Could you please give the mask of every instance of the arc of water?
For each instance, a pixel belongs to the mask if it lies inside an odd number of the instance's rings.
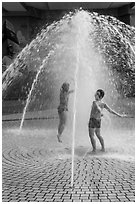
[[[113,30],[117,32],[120,37],[121,37],[122,41],[125,41],[129,46],[134,55],[135,55],[135,52],[129,41],[124,37],[122,35],[115,26],[110,24],[111,28],[113,28]],[[103,23],[106,24],[107,27],[109,25],[105,22]]]
[[[114,28],[119,34],[124,41],[125,39],[125,41],[129,46],[135,56],[135,49],[134,51],[133,46],[131,46],[130,42],[125,38],[121,35],[115,26],[113,26]]]
[[[112,26],[115,31],[120,35],[121,39],[125,41],[129,46],[135,56],[135,52],[133,48],[127,39],[123,37],[116,27],[114,25]]]
[[[51,50],[44,60],[42,62],[41,66],[40,66],[35,78],[33,82],[30,90],[28,96],[26,104],[24,109],[23,112],[22,118],[20,126],[20,132],[22,129],[23,125],[27,109],[27,108],[29,104],[31,99],[31,95],[36,83],[37,83],[37,82],[39,75],[41,72],[45,64],[45,62],[46,64],[50,56],[54,54],[54,50]]]
[[[115,25],[109,23],[109,21],[107,22],[103,22],[106,26],[107,28],[109,24],[110,25],[109,29],[111,27],[113,29],[114,33],[114,35],[116,31],[120,37],[122,40],[122,41],[126,42],[129,46],[134,55],[135,55],[135,50],[134,50],[132,45],[130,43],[126,38],[127,37],[123,37],[121,33],[120,33],[116,27],[117,26],[113,26]],[[100,18],[97,16],[96,15],[96,20],[98,20],[102,25],[102,22],[100,22]],[[95,16],[95,13],[94,14]]]
[[[71,174],[71,187],[73,187],[74,179],[74,165],[75,149],[75,140],[76,124],[76,104],[77,90],[78,86],[77,81],[77,77],[79,69],[79,58],[80,60],[79,56],[80,52],[79,54],[79,30],[78,28],[77,43],[76,48],[77,52],[76,53],[76,66],[74,78],[75,88],[74,96],[73,111],[73,126],[72,141],[72,159]]]

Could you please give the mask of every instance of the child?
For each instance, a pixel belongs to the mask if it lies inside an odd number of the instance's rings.
[[[93,149],[93,153],[97,152],[96,151],[96,142],[94,137],[94,133],[95,133],[100,142],[100,143],[102,147],[101,151],[102,150],[104,153],[105,149],[104,142],[103,138],[100,133],[101,123],[101,117],[103,116],[102,111],[104,108],[111,113],[119,117],[126,117],[126,115],[121,115],[117,113],[110,108],[108,106],[106,103],[102,102],[102,98],[103,98],[105,93],[104,92],[103,90],[99,89],[98,89],[95,94],[95,101],[93,101],[92,108],[91,110],[89,124],[88,123],[89,131],[89,135]]]
[[[69,92],[69,83],[65,83],[67,82],[63,83],[60,91],[60,103],[58,107],[59,123],[58,129],[58,133],[57,137],[59,142],[63,142],[61,140],[61,136],[66,124],[67,117],[68,105],[69,94],[73,92],[73,90],[70,90]]]

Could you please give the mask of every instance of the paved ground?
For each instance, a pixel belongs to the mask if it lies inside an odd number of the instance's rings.
[[[3,174],[2,197],[2,202],[8,202],[12,201],[17,202],[27,202],[31,201],[38,202],[51,202],[73,202],[77,201],[90,202],[135,202],[135,175],[134,163],[122,160],[102,158],[98,157],[88,154],[83,157],[77,157],[75,161],[74,187],[71,189],[71,159],[69,158],[64,159],[62,154],[57,159],[53,160],[46,160],[44,159],[47,153],[45,149],[32,149],[28,152],[26,152],[17,148],[12,149],[5,149],[3,152]]]
[[[108,135],[103,134],[105,139],[107,152],[103,154],[99,152],[95,155],[87,153],[89,148],[91,148],[88,136],[81,132],[76,139],[75,148],[74,182],[73,188],[71,188],[71,139],[69,130],[64,133],[62,146],[57,141],[56,134],[58,119],[52,119],[54,114],[51,111],[47,114],[43,113],[42,117],[51,118],[50,120],[26,120],[21,134],[18,133],[20,115],[16,114],[8,115],[3,116],[3,128],[2,151],[3,155],[2,160],[2,202],[9,202],[73,202],[135,202],[135,175],[134,152],[134,121],[130,120],[131,119],[122,121],[118,119],[112,134],[112,129]],[[38,112],[37,117],[39,118]]]

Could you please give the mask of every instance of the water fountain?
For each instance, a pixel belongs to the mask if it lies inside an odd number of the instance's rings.
[[[123,23],[113,17],[101,15],[94,13],[90,13],[86,11],[80,10],[79,11],[71,12],[63,17],[60,21],[55,22],[43,29],[31,43],[27,45],[3,74],[3,95],[12,85],[18,78],[23,77],[25,72],[34,71],[37,73],[36,74],[29,92],[25,107],[24,108],[22,120],[20,126],[20,130],[22,130],[26,113],[30,111],[37,111],[45,109],[45,106],[49,108],[55,108],[58,106],[59,90],[61,85],[64,81],[68,81],[75,90],[74,97],[70,101],[69,107],[70,111],[70,119],[73,115],[72,132],[72,175],[71,186],[73,186],[74,168],[74,159],[75,139],[76,135],[87,133],[87,123],[89,118],[90,108],[96,89],[101,88],[105,90],[106,94],[106,99],[112,108],[116,104],[119,97],[126,97],[134,93],[134,74],[135,58],[134,54],[135,34],[134,28]]]

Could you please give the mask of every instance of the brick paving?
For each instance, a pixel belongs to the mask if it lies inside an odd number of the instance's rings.
[[[26,152],[15,147],[13,148],[8,148],[3,150],[2,165],[2,201],[5,202],[74,202],[135,202],[135,167],[134,162],[132,162],[110,158],[97,157],[92,155],[85,155],[85,157],[76,157],[75,161],[74,186],[72,189],[71,186],[71,158],[57,158],[53,160],[44,159],[46,152],[44,149],[32,149]]]

